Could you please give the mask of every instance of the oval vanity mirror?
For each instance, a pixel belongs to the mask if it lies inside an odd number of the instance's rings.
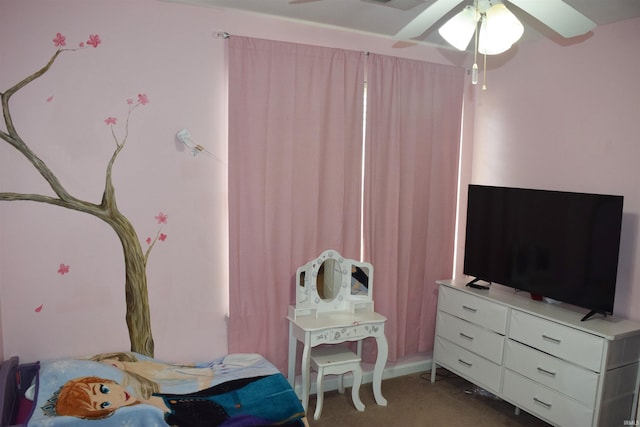
[[[331,302],[339,295],[342,281],[342,272],[339,264],[334,258],[330,258],[323,261],[318,270],[318,273],[316,279],[316,287],[319,298],[326,302]]]

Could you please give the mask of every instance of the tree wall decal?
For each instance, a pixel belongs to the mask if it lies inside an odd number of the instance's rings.
[[[131,350],[150,357],[154,356],[154,344],[151,327],[146,271],[146,265],[149,253],[158,239],[162,241],[167,237],[159,232],[154,239],[147,238],[148,249],[144,252],[133,224],[119,210],[116,201],[116,193],[112,179],[112,168],[127,141],[129,120],[133,111],[138,107],[146,105],[149,101],[145,94],[139,94],[135,100],[126,100],[129,106],[124,128],[124,136],[118,138],[114,129],[118,120],[112,116],[105,119],[105,124],[109,126],[115,143],[115,148],[107,164],[104,188],[101,201],[98,205],[71,195],[53,172],[29,146],[21,137],[13,122],[10,106],[11,97],[27,85],[45,74],[50,69],[61,54],[80,50],[91,46],[96,49],[101,42],[99,35],[90,35],[88,41],[81,43],[75,48],[66,48],[66,38],[59,32],[53,40],[57,50],[43,67],[6,90],[0,93],[3,118],[7,131],[0,130],[0,137],[24,156],[41,175],[55,194],[55,196],[8,192],[0,192],[0,201],[30,201],[49,204],[93,215],[106,223],[114,230],[122,245],[125,264],[125,284],[126,318],[131,346]],[[160,213],[156,219],[160,225],[166,222],[166,214]]]

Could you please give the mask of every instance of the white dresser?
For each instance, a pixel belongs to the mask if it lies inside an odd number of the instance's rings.
[[[466,287],[465,282],[437,281],[440,286],[431,381],[435,382],[436,366],[442,366],[520,408],[554,425],[567,427],[636,425],[636,391],[639,385],[640,323],[611,316],[603,317],[597,316],[582,322],[585,310],[564,304],[553,304],[532,300],[526,292],[518,293],[508,288],[494,286],[489,290],[479,290]]]

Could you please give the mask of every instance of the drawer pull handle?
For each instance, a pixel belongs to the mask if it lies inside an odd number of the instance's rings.
[[[463,309],[474,313],[477,312],[477,309],[464,305],[462,307]]]
[[[459,333],[459,335],[463,338],[467,339],[468,340],[473,340],[474,338],[474,337],[467,335],[463,333]]]
[[[537,368],[538,372],[548,375],[552,377],[555,377],[556,375],[556,373],[542,368],[540,367]]]
[[[536,397],[533,398],[533,399],[535,403],[536,403],[548,409],[550,409],[552,408],[552,404],[545,402],[541,400]]]
[[[458,359],[458,362],[463,365],[467,367],[472,367],[472,363],[467,362],[461,359]]]
[[[547,335],[543,333],[542,338],[545,340],[556,344],[560,344],[561,342],[561,340]]]

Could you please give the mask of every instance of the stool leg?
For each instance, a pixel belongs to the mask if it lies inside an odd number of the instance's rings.
[[[319,420],[323,407],[323,382],[324,372],[323,368],[319,368],[317,378],[317,396],[316,409],[314,415],[314,420]]]
[[[344,374],[340,374],[338,377],[338,390],[340,394],[343,394],[345,390],[344,388],[344,384],[343,380]]]
[[[362,371],[361,367],[359,367],[353,371],[353,379],[352,394],[352,398],[354,405],[358,411],[364,411],[365,406],[361,400],[359,395],[359,391],[362,380]]]

